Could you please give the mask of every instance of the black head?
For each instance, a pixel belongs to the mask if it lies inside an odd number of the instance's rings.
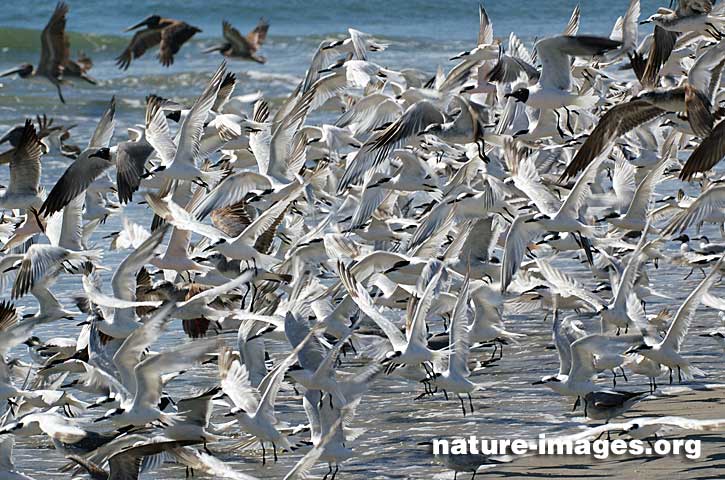
[[[653,349],[653,346],[643,343],[640,344],[632,347],[630,347],[625,353],[625,354],[636,353]]]
[[[382,363],[385,363],[390,361],[396,358],[398,358],[402,355],[402,351],[396,351],[392,352],[389,352],[386,356]]]
[[[120,407],[107,411],[102,417],[93,420],[94,423],[103,421],[111,418],[115,416],[120,415],[124,413],[124,409]]]
[[[25,425],[21,422],[17,422],[7,425],[1,429],[0,430],[0,434],[4,434],[13,432],[23,428],[24,426]]]
[[[16,74],[22,78],[26,78],[31,76],[33,72],[33,65],[25,63],[6,71],[0,73],[0,77],[4,77]]]
[[[529,89],[525,88],[520,88],[510,93],[505,95],[505,98],[514,97],[517,102],[526,103],[528,99],[530,94]]]
[[[435,135],[439,134],[442,130],[442,125],[439,123],[434,123],[429,125],[423,130],[422,134],[430,134]]]
[[[166,114],[166,118],[173,121],[178,123],[180,121],[181,117],[181,110],[173,110],[175,111],[171,111]]]
[[[111,152],[109,148],[105,147],[99,149],[95,152],[89,155],[90,158],[100,158],[106,160],[111,160]]]
[[[35,347],[43,344],[37,336],[32,336],[23,342],[26,346],[31,347]]]
[[[407,260],[403,260],[397,262],[390,268],[384,271],[383,273],[389,273],[397,270],[407,266],[411,263]]]
[[[233,417],[237,415],[238,414],[245,414],[246,412],[243,408],[239,407],[234,407],[227,413],[223,415],[226,417]]]
[[[544,385],[550,383],[560,383],[561,379],[557,376],[550,376],[546,377],[543,377],[541,380],[533,382],[532,385]]]

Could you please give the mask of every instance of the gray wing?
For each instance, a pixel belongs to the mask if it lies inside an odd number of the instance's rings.
[[[116,100],[114,95],[100,120],[89,142],[88,148],[95,148],[108,147],[114,132],[115,126],[115,118]]]
[[[134,142],[132,141],[119,143],[116,156],[116,171],[117,189],[119,201],[123,204],[131,202],[133,193],[137,191],[140,185],[146,162],[154,152],[154,148],[145,140]]]
[[[94,150],[86,150],[75,162],[68,167],[61,177],[56,183],[38,212],[46,217],[61,210],[76,197],[85,191],[90,185],[95,180],[112,165],[112,162],[104,158],[97,156],[92,156]]]

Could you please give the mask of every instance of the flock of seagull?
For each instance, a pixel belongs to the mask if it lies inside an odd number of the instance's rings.
[[[713,169],[725,154],[721,77],[725,59],[725,8],[711,0],[682,0],[640,22],[640,0],[632,0],[608,38],[580,35],[578,6],[560,35],[540,39],[531,49],[513,33],[501,42],[482,6],[477,45],[453,57],[454,66],[431,77],[412,69],[398,71],[375,64],[373,55],[389,46],[352,28],[343,40],[321,42],[297,88],[278,106],[259,99],[251,105],[235,95],[236,76],[222,62],[191,106],[148,92],[145,117],[114,145],[116,101],[111,99],[86,147],[71,145],[69,130],[42,116],[12,128],[1,139],[0,163],[9,167],[9,183],[0,192],[0,293],[0,399],[7,404],[0,428],[0,477],[27,479],[12,464],[14,438],[46,435],[68,463],[63,471],[105,479],[135,478],[169,460],[223,478],[249,479],[218,457],[233,454],[251,459],[250,449],[260,447],[263,465],[299,448],[305,453],[285,478],[305,478],[318,462],[330,465],[325,478],[335,478],[342,463],[355,456],[353,419],[372,384],[391,376],[410,386],[411,398],[444,400],[464,416],[473,413],[485,368],[503,359],[504,345],[528,342],[511,318],[523,311],[550,312],[554,321],[540,324],[551,332],[560,370],[533,382],[568,398],[590,419],[608,424],[574,434],[583,439],[620,429],[634,438],[650,437],[662,429],[723,430],[725,421],[666,417],[607,423],[667,383],[694,381],[704,373],[688,359],[690,324],[700,306],[725,314],[725,300],[713,292],[724,270],[725,241],[712,241],[700,231],[716,224],[725,238],[725,183]],[[198,28],[154,15],[131,28],[143,27],[117,61],[122,69],[157,43],[164,66]],[[40,66],[23,68],[17,73],[47,77],[60,90],[61,79],[85,69],[70,60],[64,29],[67,6],[60,2],[44,33]],[[681,305],[649,284],[649,278],[663,263],[702,273],[702,278]],[[208,50],[265,61],[254,52],[267,35],[263,22],[246,38],[224,22],[225,43]],[[295,427],[281,418],[276,404],[280,390],[290,390],[309,422]],[[204,387],[184,398],[171,398],[165,384],[193,374],[207,378]],[[43,156],[61,153],[74,159],[58,180],[42,176]],[[40,328],[79,321],[77,337],[37,338]],[[154,343],[179,323],[189,340],[157,352]],[[472,472],[489,459],[441,457],[455,472]],[[67,275],[75,278],[80,290],[68,298],[56,298],[52,285]],[[123,229],[100,239],[93,231],[110,216],[122,218]],[[129,252],[118,265],[103,263],[104,248]],[[655,191],[662,182],[682,182],[679,194],[663,196]],[[148,224],[137,224],[123,213],[143,205]],[[621,387],[635,375],[648,378],[649,390]],[[725,323],[703,335],[725,347]],[[23,309],[14,302],[30,294],[38,309]],[[654,23],[654,33],[640,39],[639,23]],[[647,314],[647,301],[673,307]],[[47,193],[40,184],[56,182]]]

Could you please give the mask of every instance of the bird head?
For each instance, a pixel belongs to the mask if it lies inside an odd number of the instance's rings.
[[[438,123],[434,123],[429,125],[420,133],[423,134],[427,134],[436,135],[442,132],[442,124]]]
[[[551,220],[551,218],[549,215],[542,213],[536,213],[532,218],[525,221],[525,223],[532,223],[543,220]]]
[[[140,28],[144,26],[151,28],[158,26],[162,18],[158,15],[150,15],[140,22],[132,26],[125,29],[124,32],[128,32]]]
[[[174,110],[170,111],[165,115],[167,119],[171,120],[177,123],[181,120],[181,116],[182,112],[179,108],[179,110]]]
[[[526,103],[529,97],[530,93],[528,88],[520,88],[505,95],[505,98],[513,97],[517,102]]]
[[[110,148],[106,147],[103,147],[98,149],[94,152],[89,155],[89,158],[93,158],[95,157],[100,158],[106,160],[111,160],[111,153]]]
[[[227,413],[223,415],[226,417],[233,417],[239,414],[245,414],[247,413],[243,408],[239,407],[234,407]]]
[[[640,25],[643,25],[653,23],[657,23],[662,20],[663,15],[662,13],[658,13],[652,15],[646,19],[639,22]]]
[[[27,78],[32,74],[33,70],[33,65],[25,63],[18,66],[0,73],[0,77],[4,77],[16,74],[22,78]]]
[[[93,422],[95,423],[110,419],[116,416],[123,414],[125,411],[122,407],[118,407],[108,411],[101,417],[94,419]]]
[[[22,422],[16,422],[8,424],[0,429],[0,434],[7,434],[22,429],[24,425]]]
[[[641,344],[630,347],[629,349],[625,351],[625,354],[639,353],[643,351],[652,350],[653,346],[645,343],[641,343]]]
[[[554,383],[561,383],[561,379],[557,376],[553,375],[551,376],[543,377],[541,380],[533,382],[532,385],[544,385]]]
[[[31,347],[36,347],[43,344],[37,336],[32,336],[23,342],[26,346]]]
[[[221,238],[215,242],[204,249],[204,251],[208,251],[212,250],[217,247],[226,243],[227,243],[227,240],[225,238]]]

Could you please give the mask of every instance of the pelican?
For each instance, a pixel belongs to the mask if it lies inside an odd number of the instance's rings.
[[[136,32],[128,46],[116,59],[117,66],[123,70],[127,70],[132,60],[140,57],[149,49],[159,45],[159,58],[162,65],[166,67],[170,66],[174,60],[173,56],[180,50],[181,46],[201,30],[182,21],[160,17],[159,15],[151,15],[142,21],[124,30],[126,32],[135,30],[145,26],[146,28]]]
[[[83,55],[76,61],[70,60],[70,45],[69,40],[65,33],[66,17],[69,7],[62,1],[57,4],[53,14],[43,30],[41,36],[41,55],[37,68],[27,62],[16,67],[1,73],[0,78],[16,74],[21,78],[28,79],[43,77],[49,80],[56,88],[61,102],[65,103],[61,88],[62,83],[69,78],[81,79],[95,86],[96,81],[85,73],[92,67],[92,62],[87,56]]]
[[[218,44],[205,50],[204,53],[220,52],[225,57],[243,60],[250,60],[262,64],[266,63],[266,58],[255,53],[266,40],[267,32],[269,28],[269,24],[266,19],[261,18],[253,30],[244,36],[227,21],[223,21],[222,25],[223,29],[224,43]]]

